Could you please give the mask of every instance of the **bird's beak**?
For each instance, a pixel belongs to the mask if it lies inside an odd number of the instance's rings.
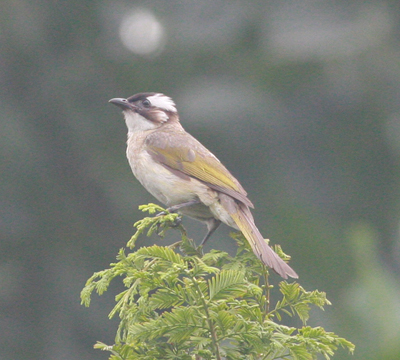
[[[109,103],[111,103],[119,107],[123,110],[131,109],[132,111],[134,106],[127,101],[127,99],[121,98],[114,98],[109,100]]]

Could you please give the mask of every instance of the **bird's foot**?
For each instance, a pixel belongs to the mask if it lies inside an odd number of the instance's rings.
[[[181,216],[177,216],[174,220],[174,222],[170,223],[169,226],[174,228],[180,226],[182,222],[182,218]]]
[[[168,207],[166,210],[167,211],[163,211],[157,214],[156,216],[161,216],[165,215],[169,213],[174,213],[178,211],[179,209],[193,205],[197,204],[201,201],[197,200],[193,200],[188,202],[182,203]]]

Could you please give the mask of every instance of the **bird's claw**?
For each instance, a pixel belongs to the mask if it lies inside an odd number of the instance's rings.
[[[183,217],[179,216],[175,218],[173,223],[170,224],[171,227],[176,227],[180,226],[180,225],[182,222],[182,218]]]
[[[174,221],[171,221],[159,223],[157,225],[157,234],[160,236],[164,236],[162,235],[163,233],[166,225],[171,228],[175,228],[181,225],[182,221],[182,217],[180,216],[178,216],[174,218]],[[167,208],[167,211],[163,211],[159,213],[155,216],[158,216],[156,217],[163,216],[170,214],[169,210]]]

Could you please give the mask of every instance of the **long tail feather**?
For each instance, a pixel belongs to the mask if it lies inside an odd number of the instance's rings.
[[[231,216],[245,237],[249,242],[253,251],[260,260],[266,265],[271,268],[282,277],[287,280],[288,276],[294,278],[298,278],[297,273],[274,252],[271,247],[270,248],[255,225],[253,217],[248,207],[244,204],[236,204],[236,212],[230,212]]]

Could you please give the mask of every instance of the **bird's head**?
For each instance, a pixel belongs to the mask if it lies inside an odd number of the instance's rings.
[[[179,121],[175,103],[173,101],[170,97],[160,93],[139,93],[127,98],[114,98],[108,101],[121,108],[124,114],[127,126],[129,131],[142,131],[155,129],[170,121]]]

